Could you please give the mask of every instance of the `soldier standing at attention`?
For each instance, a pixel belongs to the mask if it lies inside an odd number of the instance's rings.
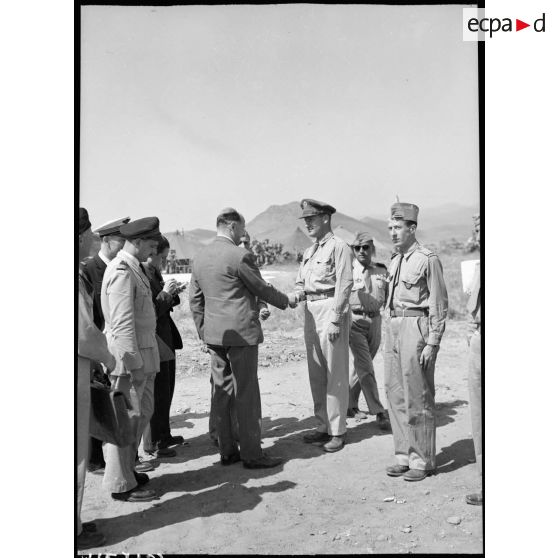
[[[301,201],[302,214],[309,236],[314,239],[314,244],[305,251],[296,280],[296,289],[299,301],[306,300],[304,333],[307,355],[310,385],[314,404],[314,411],[319,424],[315,431],[304,436],[304,442],[323,444],[324,451],[333,452],[341,450],[344,445],[349,388],[349,337],[350,325],[349,298],[353,284],[352,255],[350,247],[343,241],[334,236],[331,227],[331,215],[337,210],[330,205],[311,199],[305,199]]]
[[[406,481],[419,481],[434,473],[436,466],[435,431],[436,427],[434,369],[441,339],[444,332],[448,306],[448,297],[441,263],[436,254],[420,245],[415,238],[419,208],[413,204],[397,202],[391,206],[391,218],[388,226],[396,253],[392,259],[389,271],[389,281],[385,349],[385,384],[395,448],[395,465],[387,467],[387,475],[397,477],[402,475]]]
[[[483,452],[482,443],[482,373],[481,350],[481,300],[480,267],[478,266],[475,272],[467,308],[471,315],[471,336],[469,342],[469,372],[468,376],[469,388],[469,403],[471,415],[473,439],[476,457],[476,461],[482,484],[482,456]],[[466,503],[473,505],[483,505],[483,496],[482,492],[466,495]],[[475,240],[480,243],[481,232],[480,215],[474,215],[474,225]]]
[[[382,320],[380,312],[386,301],[386,284],[384,278],[387,274],[387,268],[383,264],[371,261],[375,251],[373,236],[368,233],[362,232],[357,234],[352,244],[355,259],[353,265],[353,276],[354,284],[349,301],[352,314],[352,323],[350,332],[349,343],[354,359],[354,366],[349,378],[349,403],[347,415],[362,418],[366,416],[358,410],[358,402],[361,391],[363,392],[370,414],[376,415],[376,420],[381,430],[389,430],[389,422],[386,411],[380,402],[373,364],[373,360],[380,346]]]
[[[123,392],[130,401],[133,409],[131,413],[136,437],[132,444],[122,448],[106,442],[103,448],[106,463],[103,486],[110,491],[113,499],[132,502],[148,501],[155,497],[155,491],[139,488],[150,480],[147,474],[134,471],[136,454],[143,432],[153,413],[155,375],[160,369],[160,358],[156,336],[156,315],[149,280],[140,266],[140,262],[155,254],[161,237],[159,230],[159,218],[149,217],[130,222],[120,227],[120,233],[126,240],[123,248],[108,265],[102,282],[101,303],[106,325],[105,331],[109,348],[116,358],[116,367],[110,376],[112,388]]]

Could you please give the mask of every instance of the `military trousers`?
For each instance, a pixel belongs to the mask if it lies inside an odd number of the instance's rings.
[[[76,451],[77,455],[77,484],[76,488],[77,526],[76,536],[82,532],[82,528],[80,516],[83,499],[85,480],[88,462],[89,446],[90,414],[90,360],[78,356],[77,397]]]
[[[353,355],[354,365],[349,376],[349,400],[348,409],[358,408],[358,402],[361,391],[363,392],[370,414],[377,414],[385,411],[379,397],[378,388],[373,365],[373,360],[379,348],[381,340],[381,326],[382,320],[380,315],[370,317],[353,313],[349,340],[349,344]]]
[[[212,399],[213,419],[215,425],[221,456],[227,457],[240,451],[240,456],[243,461],[251,461],[262,457],[261,440],[261,405],[260,392],[257,373],[258,361],[258,345],[244,346],[226,346],[207,345],[211,358],[211,373],[214,387]],[[235,439],[234,424],[235,410],[238,423],[238,437],[240,445],[240,450]]]
[[[436,466],[435,460],[436,452],[435,436],[436,424],[435,406],[434,363],[424,370],[420,365],[419,360],[428,338],[428,317],[392,317],[387,318],[384,361],[385,369],[385,386],[394,441],[396,464],[408,466],[412,469],[435,470]]]
[[[340,335],[333,343],[329,340],[327,332],[328,328],[331,323],[331,311],[333,307],[333,297],[324,300],[307,301],[305,308],[305,320],[304,333],[307,356],[310,386],[314,405],[314,413],[319,422],[317,430],[335,436],[345,435],[346,429],[346,417],[349,395],[349,334],[351,323],[351,313],[345,313],[340,322]]]
[[[103,443],[104,458],[106,463],[103,481],[103,487],[113,493],[120,493],[130,491],[138,485],[134,473],[136,454],[144,431],[152,416],[154,404],[154,383],[156,372],[137,377],[131,376],[110,376],[112,389],[122,391],[133,406],[130,415],[136,436],[135,442],[129,446],[121,448],[113,444]]]
[[[147,452],[152,452],[159,448],[159,443],[165,441],[171,437],[170,422],[170,414],[172,398],[174,393],[176,370],[176,360],[160,361],[160,371],[156,374],[154,382],[154,395],[153,414],[143,433],[143,449]]]
[[[482,375],[481,352],[481,333],[478,331],[473,334],[470,341],[468,367],[469,399],[469,404],[471,415],[473,441],[475,450],[477,467],[480,475],[482,476],[483,448],[482,447],[483,440],[482,429]]]

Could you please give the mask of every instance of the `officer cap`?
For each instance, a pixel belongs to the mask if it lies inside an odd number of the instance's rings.
[[[374,246],[374,240],[371,234],[367,232],[358,232],[355,237],[355,238],[351,244],[351,246],[360,246],[368,244],[369,245]]]
[[[391,207],[391,219],[400,219],[417,222],[418,218],[419,209],[416,205],[409,203],[399,202],[395,202]]]
[[[120,235],[128,240],[138,239],[153,240],[160,240],[162,236],[159,230],[159,219],[156,217],[147,217],[128,222],[120,227]]]
[[[315,215],[326,214],[330,215],[336,212],[336,209],[332,206],[323,202],[311,199],[303,199],[300,204],[303,211],[300,220],[306,217],[310,217]]]
[[[90,222],[88,213],[86,209],[80,207],[79,210],[79,223],[78,228],[79,234],[83,234],[88,229],[91,227],[91,222]]]
[[[101,237],[107,236],[114,235],[120,236],[120,227],[130,221],[130,217],[125,217],[108,222],[104,224],[97,228],[94,232],[98,234]]]

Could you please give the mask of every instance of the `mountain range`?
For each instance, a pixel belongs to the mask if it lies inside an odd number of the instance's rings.
[[[285,250],[294,251],[302,250],[311,244],[312,240],[306,235],[304,221],[299,219],[301,212],[299,203],[294,201],[286,204],[270,206],[246,224],[246,228],[252,238],[262,241],[267,238],[272,243],[282,242]],[[471,236],[472,226],[472,214],[479,211],[474,207],[450,203],[442,206],[420,209],[417,237],[422,243],[437,243],[443,240],[455,239],[464,242]],[[358,219],[337,211],[332,217],[332,227],[341,238],[348,239],[357,232],[365,231],[371,233],[379,250],[390,251],[391,243],[387,228],[387,217],[371,216]],[[196,229],[189,231],[173,231],[165,234],[172,248],[177,249],[177,257],[191,258],[215,236],[215,232],[207,229]]]

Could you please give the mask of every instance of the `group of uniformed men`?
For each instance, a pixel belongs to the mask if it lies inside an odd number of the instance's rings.
[[[311,391],[318,428],[302,436],[304,442],[319,445],[328,453],[344,448],[347,416],[359,416],[358,399],[362,389],[370,414],[374,414],[381,430],[393,430],[395,463],[387,468],[387,475],[417,482],[436,472],[434,370],[448,312],[448,299],[441,263],[436,254],[420,245],[415,238],[419,210],[416,205],[396,202],[390,209],[389,230],[395,251],[389,267],[373,262],[374,240],[368,233],[358,233],[351,247],[332,233],[331,216],[337,211],[331,205],[310,199],[301,201],[302,217],[313,243],[304,253],[293,292],[285,294],[263,280],[253,253],[247,247],[244,217],[232,208],[223,209],[217,217],[217,237],[195,257],[190,286],[189,302],[196,328],[211,357],[212,401],[212,426],[224,467],[242,461],[245,468],[273,468],[282,463],[282,458],[265,454],[261,448],[261,405],[257,371],[259,344],[264,340],[260,320],[269,316],[266,303],[281,309],[304,303],[304,333]],[[162,369],[160,348],[169,348],[157,337],[157,306],[144,263],[162,251],[158,218],[146,218],[118,224],[119,249],[108,262],[99,288],[105,335],[95,326],[92,301],[85,274],[80,274],[78,413],[78,519],[87,460],[88,399],[90,360],[103,362],[114,387],[128,395],[137,416],[135,443],[126,449],[103,443],[106,463],[103,484],[116,500],[145,501],[157,497],[154,491],[144,489],[149,477],[137,470],[137,447],[153,412],[153,397],[156,374]],[[482,456],[480,386],[480,277],[477,273],[471,293],[470,309],[475,323],[469,362],[475,449],[480,463]],[[386,316],[384,365],[389,417],[380,400],[372,361],[381,343],[381,312]],[[102,536],[92,524],[78,524],[78,548],[99,546]],[[79,235],[81,258],[88,254],[91,231],[87,212],[80,208]],[[177,288],[159,278],[155,284],[176,302]],[[467,495],[468,504],[482,504],[482,494]],[[173,441],[169,429],[160,447],[163,451]],[[354,371],[349,372],[349,348],[354,356]]]

